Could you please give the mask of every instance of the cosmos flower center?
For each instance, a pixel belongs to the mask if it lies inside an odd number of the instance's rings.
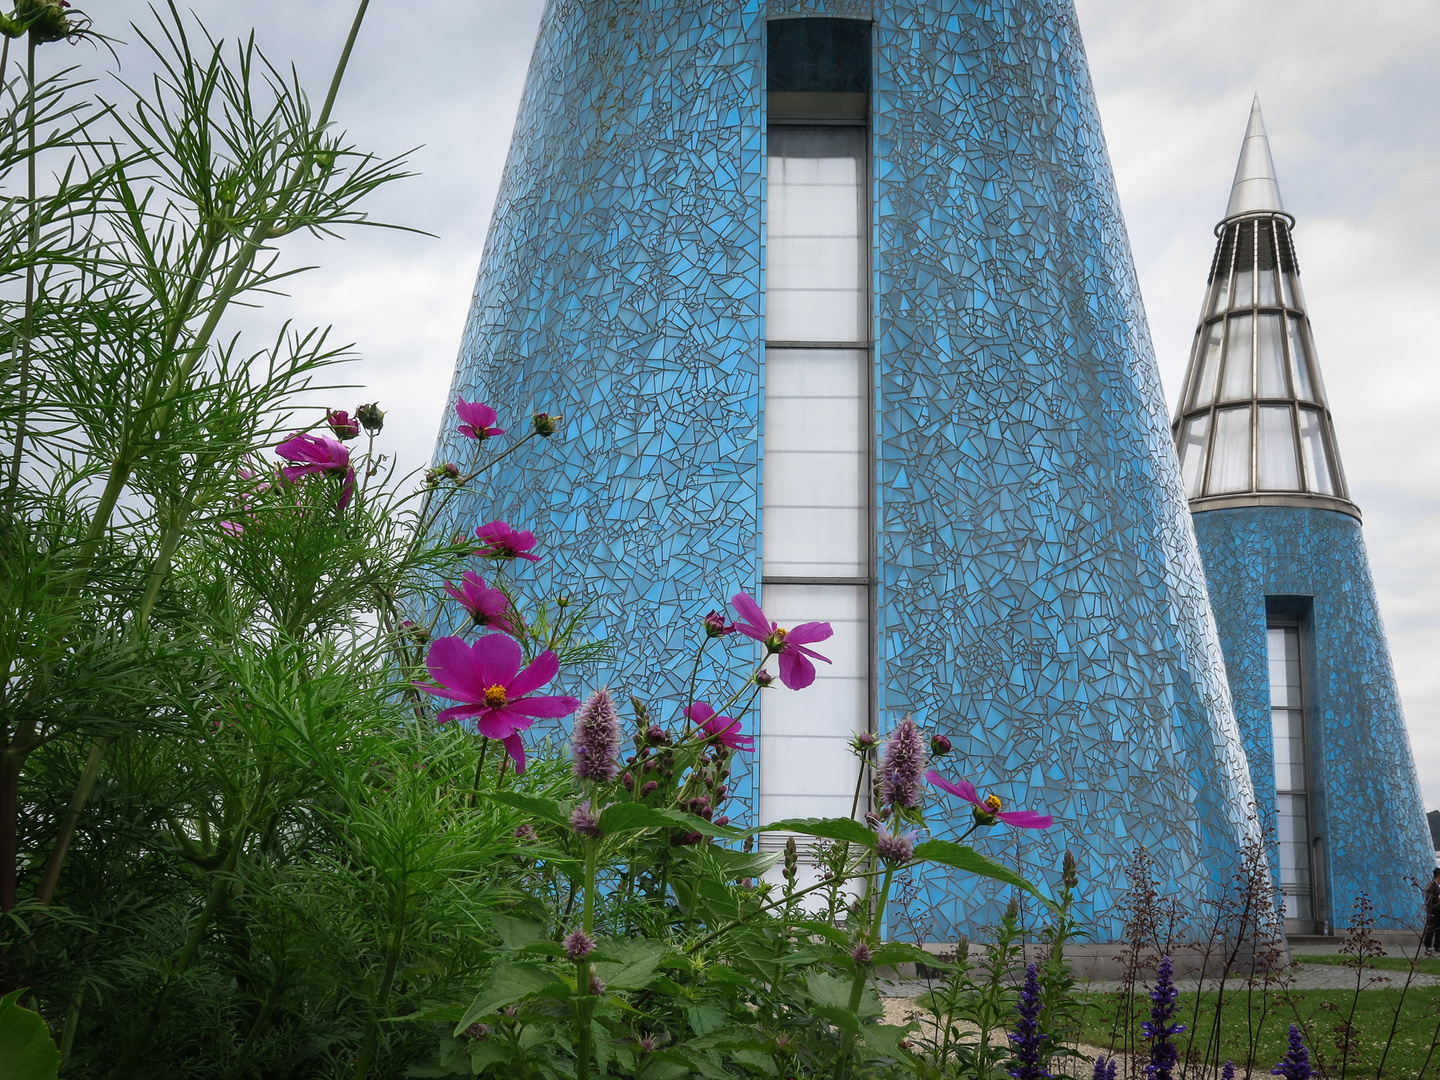
[[[783,651],[788,633],[785,629],[776,627],[771,633],[764,643],[771,654],[779,653]]]
[[[485,703],[488,708],[502,708],[507,702],[506,688],[498,684],[493,684],[485,691]]]
[[[998,796],[991,794],[984,801],[984,806],[989,813],[998,813],[1001,809],[1003,805],[1002,801]]]

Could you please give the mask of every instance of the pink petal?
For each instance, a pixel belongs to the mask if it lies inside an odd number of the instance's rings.
[[[686,709],[684,714],[691,722],[703,725],[706,721],[715,716],[715,710],[706,702],[698,701],[693,703]]]
[[[513,673],[506,686],[507,697],[513,700],[530,693],[546,684],[558,674],[559,669],[558,656],[553,652],[547,650],[536,657],[534,661],[518,674]],[[519,646],[515,645],[515,652],[519,654]]]
[[[996,815],[999,820],[1016,827],[1042,829],[1049,828],[1053,823],[1053,819],[1050,815],[1046,815],[1031,811],[1015,811],[1011,812],[1002,812]]]
[[[936,771],[930,769],[925,775],[926,780],[933,786],[977,806],[983,805],[976,789],[968,780],[961,780],[957,782],[948,781]]]
[[[471,704],[449,708],[441,711],[437,716],[437,723],[442,725],[452,720],[466,719],[475,715],[478,710],[483,710],[484,706]],[[426,689],[423,685],[420,689]]]
[[[798,649],[783,651],[779,656],[780,677],[783,684],[791,690],[800,690],[810,686],[816,679],[816,668]]]
[[[473,652],[460,637],[441,637],[432,642],[426,658],[426,665],[433,679],[451,692],[439,696],[447,696],[452,699],[478,704],[483,702],[487,685],[476,671]]]
[[[801,645],[797,645],[787,639],[785,648],[782,652],[793,650],[795,652],[806,657],[826,663],[831,664],[831,660],[816,652]]]
[[[516,552],[515,557],[529,561],[534,562],[540,561],[541,556],[526,553],[524,552]]]
[[[446,580],[444,584],[447,592],[451,597],[462,604],[467,603],[467,598],[464,592],[460,589],[453,585],[452,581]]]
[[[523,775],[526,763],[526,755],[523,743],[518,733],[506,737],[503,741],[507,751],[515,765],[517,775]]]
[[[731,604],[742,621],[735,624],[737,630],[756,640],[763,640],[768,637],[774,628],[753,598],[741,591],[731,598]]]
[[[787,643],[802,645],[829,639],[834,634],[830,623],[814,622],[807,622],[799,625],[788,631],[786,639]]]
[[[580,699],[564,696],[541,696],[539,697],[527,697],[511,701],[507,705],[507,711],[539,718],[557,718],[570,715],[580,707]]]
[[[506,698],[520,696],[509,689],[523,660],[521,648],[513,639],[501,634],[490,634],[481,638],[471,647],[477,677],[486,689],[495,685],[506,687]]]
[[[486,737],[498,739],[504,738],[518,730],[522,730],[532,725],[533,720],[514,711],[511,706],[498,709],[489,709],[475,717],[477,731]]]

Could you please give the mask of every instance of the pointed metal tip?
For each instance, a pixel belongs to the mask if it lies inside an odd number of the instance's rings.
[[[1225,217],[1230,218],[1244,213],[1267,211],[1284,212],[1257,91],[1254,95]]]

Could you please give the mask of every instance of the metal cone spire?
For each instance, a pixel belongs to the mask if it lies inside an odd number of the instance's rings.
[[[1272,157],[1257,93],[1254,98],[1225,216],[1227,218],[1254,212],[1284,212]]]

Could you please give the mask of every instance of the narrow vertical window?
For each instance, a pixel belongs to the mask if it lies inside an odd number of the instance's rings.
[[[819,665],[815,684],[799,693],[777,686],[760,694],[759,818],[849,816],[859,765],[847,746],[855,731],[869,730],[871,631],[871,452],[868,158],[869,23],[842,19],[785,19],[769,23],[769,94],[766,237],[766,329],[762,525],[763,607],[783,627],[809,621],[830,622],[835,636],[815,648],[833,662]]]
[[[1303,692],[1301,638],[1298,624],[1276,624],[1273,619],[1267,630],[1275,778],[1278,818],[1277,822],[1281,888],[1286,920],[1313,921],[1315,885],[1311,865],[1311,844],[1310,791]]]

